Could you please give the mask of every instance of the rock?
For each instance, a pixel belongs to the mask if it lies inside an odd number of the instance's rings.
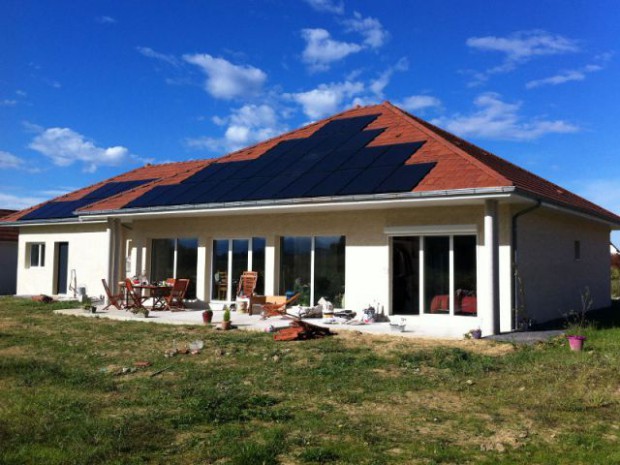
[[[272,358],[273,362],[277,363],[278,362],[279,362],[281,358],[280,356],[276,354]]]
[[[469,378],[466,382],[467,385],[473,385],[474,383],[474,381],[470,379]]]

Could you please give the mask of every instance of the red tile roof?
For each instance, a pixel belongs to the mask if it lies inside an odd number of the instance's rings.
[[[15,242],[18,240],[18,229],[11,227],[0,227],[0,241],[4,241]],[[0,209],[0,221],[7,216],[16,212],[15,210]]]
[[[413,188],[413,192],[426,192],[467,189],[514,187],[520,193],[602,218],[620,225],[620,217],[546,180],[398,108],[387,102],[377,105],[354,108],[320,121],[219,158],[146,166],[53,200],[56,201],[79,199],[107,182],[149,179],[153,181],[86,206],[79,210],[84,213],[98,211],[119,210],[156,186],[177,184],[213,163],[248,160],[258,158],[283,141],[309,137],[329,122],[340,119],[372,115],[379,115],[366,129],[383,129],[382,133],[369,143],[369,147],[415,142],[424,142],[421,148],[414,153],[406,163],[411,164],[434,162],[436,166]],[[6,217],[10,221],[14,221],[40,206],[36,206]]]

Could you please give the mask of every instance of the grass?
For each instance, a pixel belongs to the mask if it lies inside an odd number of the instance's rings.
[[[616,309],[587,330],[587,352],[571,353],[563,339],[532,347],[515,347],[483,341],[429,342],[384,337],[376,338],[352,334],[298,343],[276,343],[269,334],[234,332],[222,333],[206,327],[182,327],[53,315],[53,309],[73,304],[40,304],[25,300],[0,297],[0,464],[185,464],[208,463],[237,464],[503,464],[620,463],[620,329]],[[184,344],[202,338],[206,346],[200,355],[163,356],[173,343]],[[149,360],[153,366],[122,371],[140,360]]]

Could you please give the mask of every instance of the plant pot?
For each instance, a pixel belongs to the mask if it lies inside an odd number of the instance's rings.
[[[224,330],[229,330],[231,326],[231,321],[222,321],[220,325],[221,329]]]
[[[569,335],[567,336],[566,336],[569,342],[570,349],[573,351],[581,351],[583,348],[584,342],[587,338],[585,336],[573,335]]]
[[[482,334],[480,329],[474,329],[476,330],[472,330],[470,333],[473,339],[480,339]]]
[[[210,324],[212,320],[213,315],[213,311],[211,310],[206,310],[202,312],[202,316],[204,324]]]

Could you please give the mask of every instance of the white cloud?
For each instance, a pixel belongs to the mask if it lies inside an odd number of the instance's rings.
[[[360,33],[364,39],[364,44],[371,48],[379,48],[386,42],[389,36],[388,32],[383,27],[379,20],[375,18],[369,17],[364,18],[360,13],[354,12],[353,18],[343,21],[347,31],[352,31]]]
[[[527,62],[536,57],[578,52],[580,48],[578,42],[557,34],[552,34],[543,30],[532,30],[530,31],[518,31],[504,37],[493,36],[471,37],[466,40],[466,45],[474,49],[487,52],[497,52],[503,54],[504,58],[502,63],[483,71],[468,70],[464,72],[472,75],[473,79],[467,86],[472,87],[477,86],[486,82],[490,75],[512,71],[519,65]]]
[[[344,14],[344,2],[340,1],[326,0],[305,0],[311,7],[317,11],[322,12],[327,12],[337,14]]]
[[[17,100],[11,99],[2,99],[4,100],[0,100],[0,106],[14,106],[17,104]]]
[[[205,90],[214,97],[227,100],[242,97],[254,96],[259,94],[267,78],[266,73],[255,67],[248,65],[236,65],[222,58],[215,58],[208,54],[183,55],[184,60],[201,68],[207,77],[205,84]]]
[[[22,168],[24,162],[22,159],[8,152],[4,151],[0,151],[0,169]]]
[[[314,29],[303,29],[301,32],[302,37],[306,42],[306,46],[302,54],[303,61],[314,71],[324,71],[328,70],[331,64],[342,59],[351,54],[360,52],[363,48],[361,45],[355,43],[343,42],[332,39],[328,31],[320,28]]]
[[[534,80],[527,82],[525,88],[530,89],[548,85],[558,85],[573,81],[582,81],[586,79],[587,74],[597,72],[603,70],[604,66],[601,64],[589,64],[581,68],[572,70],[566,70],[552,76],[546,78]]]
[[[26,97],[28,95],[27,92],[24,91],[20,89],[19,89],[15,91],[16,95],[17,95],[21,97]]]
[[[286,130],[279,122],[277,112],[270,106],[265,104],[255,105],[248,104],[236,109],[227,117],[213,117],[214,123],[220,126],[227,126],[224,135],[220,138],[206,137],[192,138],[185,140],[188,146],[194,148],[204,148],[215,151],[233,151],[275,136]]]
[[[117,20],[114,18],[110,16],[100,16],[96,18],[96,21],[101,24],[113,24],[117,23]]]
[[[413,95],[407,97],[400,101],[395,104],[407,111],[411,112],[415,112],[419,110],[423,110],[429,108],[437,108],[441,107],[441,102],[438,98],[428,95]]]
[[[378,78],[370,82],[369,87],[370,91],[375,94],[375,96],[379,98],[383,98],[384,96],[383,92],[385,88],[389,83],[394,72],[399,71],[407,71],[409,64],[407,58],[401,58],[395,65],[388,68],[387,70],[380,74]]]
[[[304,113],[310,118],[315,120],[338,111],[345,100],[361,94],[365,91],[365,87],[363,83],[358,81],[353,82],[349,81],[339,83],[322,84],[310,91],[290,94],[286,94],[286,96],[301,105]]]
[[[158,52],[149,47],[138,46],[136,49],[139,53],[146,57],[151,58],[164,62],[173,66],[179,66],[179,62],[175,56]]]
[[[562,120],[547,120],[540,118],[536,118],[531,121],[525,121],[519,114],[521,103],[509,103],[503,102],[498,94],[492,93],[485,93],[477,97],[474,102],[478,110],[468,115],[457,114],[450,117],[444,117],[431,121],[435,124],[464,137],[471,136],[492,139],[515,140],[532,140],[551,133],[573,133],[580,130],[577,126]]]
[[[531,31],[518,31],[506,37],[489,36],[481,37],[472,37],[467,39],[466,43],[469,47],[484,51],[496,51],[504,54],[507,61],[514,63],[524,62],[536,56],[553,55],[580,51],[576,41],[556,34],[555,35],[542,30],[533,30]]]
[[[84,165],[84,171],[93,172],[100,166],[117,166],[130,157],[129,149],[121,146],[116,146],[105,148],[99,147],[82,135],[68,128],[47,128],[37,135],[29,145],[30,148],[48,157],[58,166],[68,166],[81,161]]]
[[[8,194],[0,192],[0,208],[8,209],[21,210],[41,203],[49,199],[49,197],[39,197],[18,195]]]

